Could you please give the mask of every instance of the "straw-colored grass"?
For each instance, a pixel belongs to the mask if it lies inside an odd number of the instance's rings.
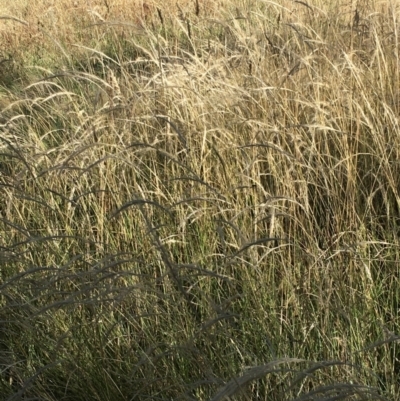
[[[396,400],[400,398],[398,337],[400,244],[399,7],[395,1],[244,1],[141,1],[111,0],[36,2],[17,0],[0,6],[0,289],[0,392],[5,400],[87,401],[174,400]]]

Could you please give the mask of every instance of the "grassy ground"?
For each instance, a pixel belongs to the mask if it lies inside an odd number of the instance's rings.
[[[400,190],[399,6],[396,1],[211,1],[30,1],[18,0],[0,7],[0,392],[6,400],[86,401],[171,400],[396,400],[400,398],[399,328]]]

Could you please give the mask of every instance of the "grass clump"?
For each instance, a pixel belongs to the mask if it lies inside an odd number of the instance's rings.
[[[399,268],[399,107],[398,10],[393,2],[294,2],[290,1],[156,2],[119,2],[36,4],[16,2],[1,11],[0,28],[6,61],[1,61],[0,118],[0,391],[5,400],[224,400],[396,400],[399,396],[398,330]]]

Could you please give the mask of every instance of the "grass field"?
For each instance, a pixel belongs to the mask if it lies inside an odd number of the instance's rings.
[[[400,57],[400,4],[394,0],[371,1],[207,0],[166,1],[90,0],[27,1],[17,0],[0,5],[0,395],[1,400],[88,401],[181,400],[327,401],[332,400],[400,400],[399,308],[400,304]]]

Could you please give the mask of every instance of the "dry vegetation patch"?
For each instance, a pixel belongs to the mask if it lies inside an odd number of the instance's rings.
[[[249,1],[74,1],[11,2],[0,9],[0,186],[0,391],[8,401],[21,399],[122,400],[144,399],[205,400],[387,400],[399,398],[398,328],[400,203],[398,10],[397,2]]]

